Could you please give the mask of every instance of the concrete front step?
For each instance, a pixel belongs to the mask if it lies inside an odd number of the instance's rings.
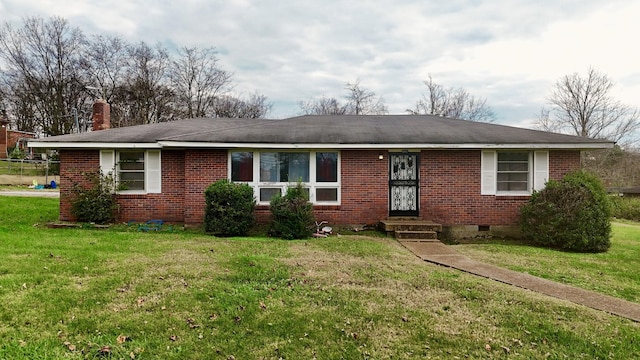
[[[384,230],[390,235],[394,232],[399,231],[427,231],[442,232],[442,225],[433,222],[428,220],[414,219],[396,219],[393,218],[381,221]]]
[[[395,237],[400,241],[404,240],[417,241],[437,241],[437,232],[428,230],[426,231],[420,231],[400,230],[396,230],[395,233]]]
[[[396,239],[399,243],[403,244],[416,243],[414,244],[427,243],[441,243],[440,240],[436,239]]]

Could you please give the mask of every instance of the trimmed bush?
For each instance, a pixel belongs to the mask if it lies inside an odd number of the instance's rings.
[[[71,212],[80,222],[86,222],[100,224],[112,223],[116,220],[119,207],[117,202],[116,193],[119,189],[114,178],[111,174],[104,175],[101,171],[84,173],[83,175],[86,181],[84,184],[73,183],[72,187]]]
[[[299,182],[297,186],[289,188],[284,196],[277,196],[272,199],[270,204],[270,208],[272,216],[269,233],[270,235],[290,240],[293,239],[302,239],[310,237],[314,230],[314,222],[313,207],[309,200],[308,196],[301,184]]]
[[[218,236],[236,236],[245,235],[255,222],[254,213],[256,202],[254,196],[253,189],[247,184],[229,182],[227,179],[222,179],[210,185],[205,191],[205,200],[206,202],[204,224],[206,232]]]
[[[549,181],[544,189],[533,194],[529,202],[521,208],[520,224],[524,236],[538,245],[553,247],[576,252],[606,252],[610,246],[611,225],[610,220],[611,211],[608,196],[601,182],[595,177],[583,171],[567,174],[561,181]]]

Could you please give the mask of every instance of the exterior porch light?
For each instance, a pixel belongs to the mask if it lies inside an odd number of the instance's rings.
[[[383,154],[379,154],[378,158],[379,160],[383,160],[384,159],[384,155]]]

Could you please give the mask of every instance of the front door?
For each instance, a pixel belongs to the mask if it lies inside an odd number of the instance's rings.
[[[390,153],[389,160],[389,204],[390,208],[389,213],[390,216],[419,216],[419,158],[418,153]]]

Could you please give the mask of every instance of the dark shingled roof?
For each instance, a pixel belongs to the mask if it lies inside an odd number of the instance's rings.
[[[144,125],[44,138],[35,142],[46,143],[48,147],[62,147],[72,143],[85,143],[88,147],[92,143],[197,143],[226,144],[316,144],[347,145],[385,144],[394,145],[411,144],[440,145],[445,148],[449,145],[480,144],[562,144],[591,147],[612,147],[612,142],[494,124],[453,119],[436,116],[422,115],[376,115],[374,116],[302,116],[279,120],[208,118],[190,119],[164,123]],[[34,144],[43,148],[44,144]]]

